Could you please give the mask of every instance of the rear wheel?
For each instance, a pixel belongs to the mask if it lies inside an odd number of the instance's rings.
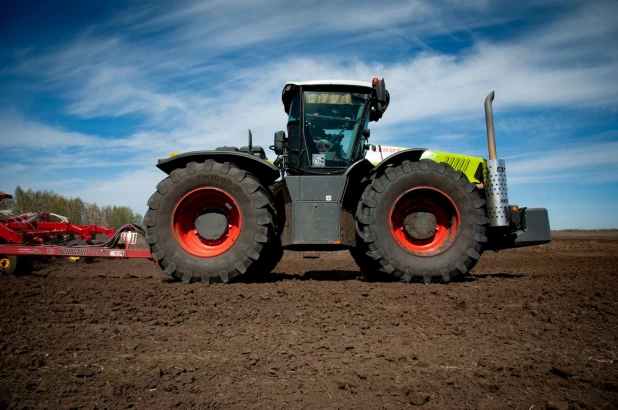
[[[165,272],[185,282],[227,282],[237,276],[254,269],[273,233],[274,207],[266,190],[256,178],[232,164],[208,160],[203,163],[191,162],[184,168],[176,169],[160,183],[148,202],[149,208],[144,221],[147,226],[146,240],[150,246],[153,257]]]
[[[475,265],[483,251],[483,245],[487,240],[485,232],[488,221],[485,215],[485,201],[481,198],[475,185],[470,183],[465,176],[448,165],[427,160],[416,162],[404,161],[402,165],[388,168],[383,175],[373,180],[363,193],[356,216],[360,247],[355,252],[361,255],[354,258],[370,268],[385,273],[395,275],[403,281],[448,282],[453,278],[466,273]]]

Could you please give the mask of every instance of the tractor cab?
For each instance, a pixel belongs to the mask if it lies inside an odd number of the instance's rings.
[[[384,85],[384,80],[374,79],[373,83],[354,81],[325,81],[289,82],[285,86],[281,95],[285,110],[288,115],[287,136],[281,131],[275,134],[275,154],[283,156],[284,168],[287,173],[292,175],[305,174],[340,174],[353,163],[364,157],[365,143],[369,135],[368,125],[370,121],[378,121],[388,106],[389,96]]]

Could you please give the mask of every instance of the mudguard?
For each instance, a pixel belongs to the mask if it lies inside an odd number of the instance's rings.
[[[446,163],[458,171],[463,172],[471,183],[480,184],[483,179],[483,167],[485,162],[483,158],[451,153],[442,152],[420,148],[407,149],[399,147],[376,145],[372,145],[366,157],[375,167],[375,172],[380,173],[384,171],[388,166],[395,166],[400,165],[405,159],[414,162],[424,159],[429,159],[439,163]]]
[[[393,154],[385,158],[378,164],[374,167],[374,172],[379,173],[383,172],[388,166],[395,166],[400,165],[406,160],[416,162],[420,160],[422,155],[428,150],[424,148],[412,148],[410,149],[404,149]]]
[[[158,160],[157,167],[169,175],[175,169],[184,167],[191,161],[202,162],[208,159],[212,159],[218,162],[229,162],[233,163],[241,169],[250,173],[264,183],[269,184],[275,181],[280,175],[280,170],[272,164],[255,156],[247,154],[243,152],[203,150],[205,151],[194,151],[180,154],[167,158]]]

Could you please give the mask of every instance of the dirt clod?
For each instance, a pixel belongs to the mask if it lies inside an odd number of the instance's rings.
[[[88,377],[92,377],[96,374],[95,373],[94,369],[88,367],[82,366],[75,371],[75,376],[83,378]]]
[[[419,392],[408,392],[407,396],[411,405],[416,406],[421,406],[426,403],[430,400],[430,395],[425,393]]]

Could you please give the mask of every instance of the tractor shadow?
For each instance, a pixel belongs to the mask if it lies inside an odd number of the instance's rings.
[[[234,282],[243,283],[272,283],[291,280],[308,281],[314,280],[317,281],[347,281],[359,279],[360,272],[356,271],[328,270],[324,271],[318,270],[307,271],[307,272],[295,275],[273,272],[266,274],[256,273],[248,275],[243,275],[237,278]]]
[[[361,271],[355,270],[310,270],[302,273],[292,275],[292,274],[273,272],[267,274],[259,273],[255,273],[247,275],[243,275],[234,279],[234,282],[241,283],[270,283],[293,280],[304,281],[353,281],[357,280],[363,282],[376,283],[395,283],[400,281],[398,278],[391,275],[377,273],[367,274]]]
[[[367,274],[361,271],[353,270],[311,270],[303,273],[295,274],[291,274],[275,272],[267,273],[255,273],[247,275],[242,275],[234,279],[233,282],[238,283],[252,284],[271,283],[296,280],[301,281],[350,281],[357,280],[362,282],[377,283],[395,283],[400,282],[399,278],[391,275],[375,273]],[[517,279],[526,276],[521,274],[498,273],[488,274],[472,274],[455,278],[450,283],[464,283],[477,282],[488,279]]]
[[[473,273],[464,277],[459,280],[461,282],[477,282],[481,280],[488,279],[518,279],[526,276],[522,274],[502,273]]]

